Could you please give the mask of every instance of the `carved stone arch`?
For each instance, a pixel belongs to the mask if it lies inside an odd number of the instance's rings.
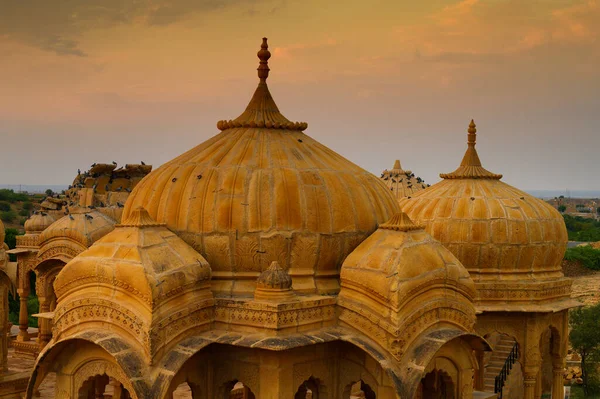
[[[563,331],[568,330],[560,327],[551,322],[549,328],[551,336],[551,353],[553,357],[562,358],[566,357],[568,349],[568,333],[563,333]]]
[[[53,284],[53,280],[66,264],[63,260],[54,258],[40,262],[33,269],[36,273],[37,277],[36,292],[39,297],[45,297],[54,291],[50,284]]]
[[[65,264],[87,249],[87,246],[80,242],[70,238],[64,237],[66,238],[55,238],[41,244],[37,257],[37,266],[49,260],[54,259],[64,262]]]
[[[103,359],[93,359],[85,362],[77,368],[73,376],[73,388],[72,392],[77,393],[83,385],[83,383],[91,377],[104,374],[117,380],[125,387],[132,397],[132,399],[137,399],[137,395],[130,380],[120,367],[116,364]]]
[[[148,371],[141,355],[126,341],[116,336],[103,332],[83,332],[75,336],[67,338],[57,342],[53,340],[44,348],[38,357],[28,384],[25,398],[31,399],[34,391],[49,372],[54,372],[53,368],[61,357],[71,358],[75,354],[84,354],[88,352],[74,350],[68,345],[76,345],[87,344],[89,348],[95,348],[96,353],[102,353],[105,360],[107,359],[124,373],[124,380],[119,382],[130,384],[127,388],[132,396],[137,398],[138,392],[150,392],[151,388],[148,384]],[[74,369],[82,367],[89,361],[98,360],[98,355],[77,363],[72,363]]]

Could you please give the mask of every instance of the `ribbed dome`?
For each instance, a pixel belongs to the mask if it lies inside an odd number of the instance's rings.
[[[260,52],[259,85],[245,112],[235,120],[218,122],[221,133],[152,172],[137,186],[128,199],[123,217],[127,218],[132,208],[143,206],[153,218],[167,226],[208,259],[213,271],[213,290],[223,295],[252,295],[259,274],[275,260],[292,276],[295,290],[306,292],[336,292],[339,287],[337,277],[342,261],[358,244],[398,210],[397,200],[379,179],[303,133],[306,124],[289,122],[281,115],[270,94],[266,82],[268,67],[266,61],[269,56],[265,41]]]
[[[567,241],[567,233],[562,216],[550,205],[500,181],[501,176],[483,169],[475,148],[476,130],[473,120],[469,127],[468,149],[459,168],[452,173],[440,175],[444,180],[416,194],[410,199],[400,200],[400,206],[413,220],[426,226],[427,231],[451,250],[468,270],[475,281],[506,279],[513,280],[539,279],[544,280],[562,277],[561,264]]]
[[[50,226],[50,225],[56,221],[51,215],[44,212],[35,212],[24,224],[24,228],[26,233],[40,233]]]

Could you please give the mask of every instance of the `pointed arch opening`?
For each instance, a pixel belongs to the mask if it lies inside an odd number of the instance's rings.
[[[294,399],[322,399],[326,398],[326,387],[320,379],[311,376],[301,384],[298,388],[294,397]]]
[[[256,399],[254,394],[250,388],[242,382],[237,380],[233,380],[226,383],[224,389],[224,394],[222,399]]]
[[[376,399],[376,395],[372,388],[362,380],[356,381],[358,382],[348,384],[344,389],[343,395],[343,399]]]

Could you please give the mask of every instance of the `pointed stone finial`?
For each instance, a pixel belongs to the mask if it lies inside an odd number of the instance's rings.
[[[493,173],[483,168],[475,146],[476,142],[476,126],[472,118],[468,128],[468,147],[463,157],[461,164],[455,171],[450,173],[440,174],[440,177],[444,179],[493,179],[497,180],[502,178],[502,175]]]
[[[137,228],[162,226],[166,225],[157,222],[153,219],[145,208],[140,205],[132,210],[128,217],[120,224],[116,227],[139,227]]]
[[[262,41],[261,48],[258,52],[257,55],[260,60],[259,67],[257,68],[258,72],[258,77],[260,78],[261,82],[265,82],[268,76],[270,69],[268,66],[268,61],[272,55],[268,49],[267,37],[263,37]]]
[[[476,126],[473,119],[472,119],[469,125],[468,130],[468,145],[470,146],[474,146],[476,143]]]
[[[257,88],[245,111],[234,120],[221,120],[217,122],[217,129],[224,130],[238,128],[258,128],[292,130],[301,131],[307,129],[308,124],[304,122],[293,122],[284,117],[279,110],[269,91],[266,81],[268,77],[270,69],[268,64],[271,54],[268,49],[267,38],[264,38],[257,56],[261,60],[257,69],[260,80]]]
[[[401,231],[405,232],[413,230],[418,230],[423,229],[423,226],[414,224],[410,218],[403,212],[399,212],[394,215],[390,220],[384,223],[379,226],[380,229],[388,230]]]
[[[396,160],[394,164],[393,169],[401,170],[401,165],[399,160]]]

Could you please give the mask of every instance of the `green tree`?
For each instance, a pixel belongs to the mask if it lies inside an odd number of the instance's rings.
[[[7,228],[5,231],[5,242],[9,247],[10,249],[14,249],[16,246],[16,236],[20,235],[19,231],[17,229],[11,228]]]
[[[581,364],[583,384],[585,395],[589,395],[599,388],[589,383],[597,379],[597,363],[600,358],[600,330],[598,327],[598,320],[600,320],[600,303],[594,306],[578,308],[570,311],[570,319],[571,331],[569,335],[570,341],[573,348],[581,357]]]
[[[566,211],[567,207],[564,205],[559,205],[558,207],[558,211],[562,213]]]
[[[48,188],[45,192],[46,195],[49,196],[53,196],[54,194],[53,190],[49,189]]]

